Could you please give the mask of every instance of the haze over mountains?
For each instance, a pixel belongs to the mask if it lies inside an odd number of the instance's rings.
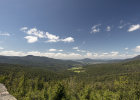
[[[94,64],[107,63],[119,62],[123,60],[121,59],[115,59],[111,60],[107,59],[94,59],[84,58],[86,59],[76,60],[79,62],[86,64]]]
[[[137,56],[133,58],[125,59],[91,59],[87,58],[79,60],[63,60],[50,58],[46,57],[42,57],[38,56],[29,55],[27,56],[22,57],[14,56],[0,56],[0,63],[16,64],[18,64],[30,66],[34,66],[47,67],[56,67],[54,66],[63,67],[61,66],[66,67],[72,67],[77,64],[92,64],[107,63],[121,62],[125,61],[138,60],[140,60],[140,55]]]
[[[93,59],[87,58],[79,60],[76,61],[86,64],[96,64],[105,63],[109,63],[122,62],[127,61],[140,60],[140,55],[137,56],[132,58],[124,59]]]

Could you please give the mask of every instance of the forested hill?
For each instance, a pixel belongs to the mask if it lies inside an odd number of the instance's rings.
[[[4,83],[7,88],[9,92],[19,100],[139,100],[140,96],[140,60],[133,60],[133,61],[117,63],[103,64],[99,64],[87,65],[82,67],[76,68],[72,68],[75,69],[74,70],[64,69],[61,73],[56,71],[57,72],[48,70],[48,68],[44,67],[45,68],[35,67],[31,67],[19,65],[9,64],[0,64],[0,83]],[[78,71],[73,71],[79,69],[78,73],[74,73]]]
[[[1,63],[16,64],[28,66],[41,67],[58,67],[62,68],[61,67],[65,68],[66,66],[66,68],[71,67],[76,64],[80,64],[81,63],[69,60],[62,60],[56,59],[45,57],[35,56],[29,55],[27,56],[22,57],[14,56],[0,56],[0,63]]]

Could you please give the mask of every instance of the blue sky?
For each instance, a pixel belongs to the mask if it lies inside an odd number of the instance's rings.
[[[103,59],[129,58],[138,55],[140,51],[140,38],[139,40],[140,34],[140,0],[0,0],[0,55],[17,56],[24,56],[30,54],[38,56],[45,56],[60,59],[80,59],[84,58]]]

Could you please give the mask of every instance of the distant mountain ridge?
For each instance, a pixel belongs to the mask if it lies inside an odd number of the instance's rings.
[[[140,55],[138,55],[132,58],[125,59],[124,61],[131,61],[136,60],[140,60]]]
[[[107,63],[111,63],[122,62],[127,61],[140,60],[140,55],[137,56],[132,58],[124,59],[94,59],[86,58],[78,60],[76,61],[78,62],[86,64],[94,64]]]
[[[105,59],[93,59],[87,58],[79,60],[65,60],[55,59],[46,57],[38,56],[28,55],[26,56],[21,57],[17,56],[0,56],[0,63],[16,64],[28,66],[44,67],[56,67],[67,68],[75,66],[73,65],[82,64],[94,64],[107,63],[111,63],[122,62],[127,61],[140,60],[140,55],[137,56],[132,58],[126,59],[111,59],[113,60]]]
[[[17,64],[29,66],[35,66],[39,67],[37,66],[44,67],[70,67],[74,65],[74,64],[78,64],[80,63],[75,61],[69,60],[64,60],[56,59],[45,57],[37,56],[30,55],[21,57],[17,56],[0,56],[0,63],[16,64]]]
[[[76,60],[79,62],[89,64],[94,64],[107,63],[111,63],[124,61],[120,59],[114,59],[110,60],[106,59],[96,59],[84,58],[86,59]]]
[[[76,60],[79,62],[89,64],[93,64],[106,63],[111,63],[124,62],[136,60],[140,60],[140,55],[137,56],[132,58],[124,59],[110,59],[112,60],[108,59],[96,59],[84,58],[86,59]]]

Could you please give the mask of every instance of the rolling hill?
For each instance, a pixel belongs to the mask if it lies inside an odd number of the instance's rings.
[[[26,66],[41,67],[45,67],[52,70],[58,70],[65,69],[75,66],[76,64],[80,64],[79,62],[68,60],[62,60],[56,59],[45,57],[35,56],[30,55],[22,57],[14,56],[0,56],[0,63],[15,64],[23,65]]]

